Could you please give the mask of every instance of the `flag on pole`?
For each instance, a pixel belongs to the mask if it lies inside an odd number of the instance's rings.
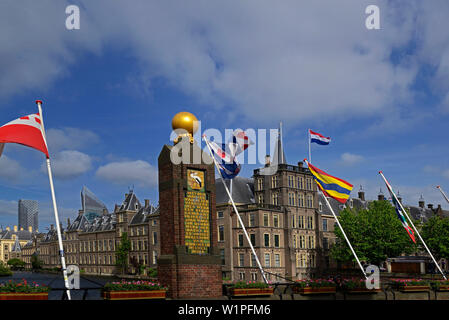
[[[348,200],[351,191],[353,187],[353,185],[339,178],[333,176],[323,171],[309,163],[305,160],[308,165],[309,170],[313,175],[316,181],[318,186],[323,193],[327,196],[332,198],[343,204]]]
[[[326,137],[320,134],[309,129],[310,142],[312,143],[316,143],[322,145],[327,145],[330,143],[331,139],[330,137]]]
[[[18,143],[38,150],[42,152],[49,158],[48,149],[42,133],[41,120],[39,114],[32,114],[12,121],[0,127],[0,157],[4,147],[4,143]]]
[[[236,157],[254,143],[249,138],[244,131],[240,130],[235,130],[232,137],[231,141],[227,144],[222,143],[220,147],[216,142],[206,140],[206,142],[209,146],[212,152],[213,157],[215,158],[219,168],[221,174],[224,179],[232,179],[236,177],[239,173],[241,169],[241,165],[238,161]]]
[[[398,217],[402,224],[402,225],[410,237],[413,242],[416,243],[414,232],[414,231],[408,224],[403,212],[400,204],[395,194],[394,193],[392,188],[386,180],[385,181],[386,185],[389,192]]]

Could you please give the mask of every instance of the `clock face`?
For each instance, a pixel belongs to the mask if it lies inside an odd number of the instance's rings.
[[[188,190],[203,191],[204,191],[205,179],[205,175],[204,171],[189,169],[187,169]]]

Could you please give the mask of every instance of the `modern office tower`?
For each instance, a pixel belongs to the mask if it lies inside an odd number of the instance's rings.
[[[33,231],[38,230],[38,214],[39,210],[38,201],[34,200],[28,200],[20,199],[18,202],[18,223],[19,229],[22,228],[26,231],[31,226]]]
[[[89,190],[86,186],[83,186],[81,193],[82,211],[87,220],[91,221],[97,217],[101,217],[104,213],[108,213],[107,209],[103,202],[98,199],[93,192]]]

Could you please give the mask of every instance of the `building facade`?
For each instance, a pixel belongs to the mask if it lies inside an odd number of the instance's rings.
[[[38,201],[32,200],[26,200],[22,199],[18,201],[18,225],[19,229],[22,228],[27,231],[29,227],[32,227],[32,230],[38,230],[38,216],[39,210]]]

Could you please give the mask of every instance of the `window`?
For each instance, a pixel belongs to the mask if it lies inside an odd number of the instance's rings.
[[[263,178],[259,178],[257,181],[257,185],[258,189],[256,190],[260,191],[263,190]]]
[[[294,186],[294,177],[290,175],[288,177],[288,187],[293,188]]]
[[[315,260],[315,256],[313,253],[310,257],[310,261],[309,262],[311,268],[312,266],[312,268],[316,266]]]
[[[270,267],[270,255],[269,253],[265,253],[265,267]]]
[[[307,229],[313,229],[314,227],[314,221],[313,216],[308,216],[307,219]]]
[[[304,188],[303,182],[303,178],[301,177],[297,177],[297,188],[302,189]]]
[[[297,248],[297,235],[295,235],[297,234],[293,235],[293,248]]]
[[[292,228],[296,228],[296,215],[292,215]]]
[[[307,195],[307,207],[309,208],[313,208],[313,196],[311,195]]]
[[[304,207],[304,194],[300,193],[298,196],[299,196],[298,202],[298,206],[300,207]]]
[[[263,204],[264,202],[264,197],[262,193],[258,195],[258,202],[259,204]]]
[[[327,219],[323,219],[322,222],[323,227],[323,231],[328,231]]]
[[[272,193],[272,204],[274,205],[278,205],[279,201],[278,200],[278,193],[274,192],[276,193]]]
[[[224,217],[224,215],[223,211],[218,211],[218,218],[220,219]]]
[[[253,272],[251,274],[251,280],[253,281],[257,281],[257,273]]]
[[[158,256],[157,252],[158,251],[153,251],[153,264],[157,264],[157,254]]]
[[[308,190],[312,190],[312,182],[310,178],[307,178],[306,181],[306,189]]]
[[[250,236],[251,243],[254,247],[256,244],[256,235],[254,233],[250,234]]]
[[[280,255],[278,254],[276,254],[274,255],[275,259],[275,267],[281,267],[280,260]]]
[[[271,187],[273,188],[277,188],[278,186],[278,177],[276,176],[272,176],[271,181]]]
[[[314,249],[315,247],[315,237],[313,236],[308,236],[308,248],[310,249]]]
[[[245,280],[245,273],[243,272],[239,272],[239,279],[241,280]]]
[[[243,245],[243,234],[239,234],[238,237],[238,245],[239,247],[243,247],[244,243]]]
[[[250,214],[249,217],[249,225],[250,227],[254,227],[255,225],[255,214]]]
[[[276,234],[274,236],[274,246],[278,248],[279,248],[280,244],[280,235]]]
[[[304,218],[305,217],[300,215],[298,218],[298,227],[302,229],[306,228],[305,227]]]
[[[153,245],[157,244],[157,232],[153,232]]]
[[[270,245],[270,238],[269,234],[264,234],[264,245],[265,247],[269,247]]]
[[[257,265],[256,256],[255,258],[254,254],[251,253],[251,265],[252,267],[256,267]]]
[[[329,250],[329,241],[327,237],[323,237],[323,248],[327,250],[328,248]]]
[[[269,217],[267,213],[266,212],[263,216],[263,226],[268,227],[269,225]]]
[[[319,212],[322,212],[323,207],[321,202],[319,202]]]
[[[244,266],[244,255],[243,253],[239,253],[239,266],[242,267]]]
[[[224,241],[224,225],[219,225],[218,228],[218,241]]]
[[[300,235],[299,238],[299,246],[301,249],[305,249],[305,237],[304,235]]]
[[[279,227],[279,215],[275,214],[273,216],[273,226],[275,227]]]
[[[157,220],[153,220],[153,226],[156,226],[157,224]]]

